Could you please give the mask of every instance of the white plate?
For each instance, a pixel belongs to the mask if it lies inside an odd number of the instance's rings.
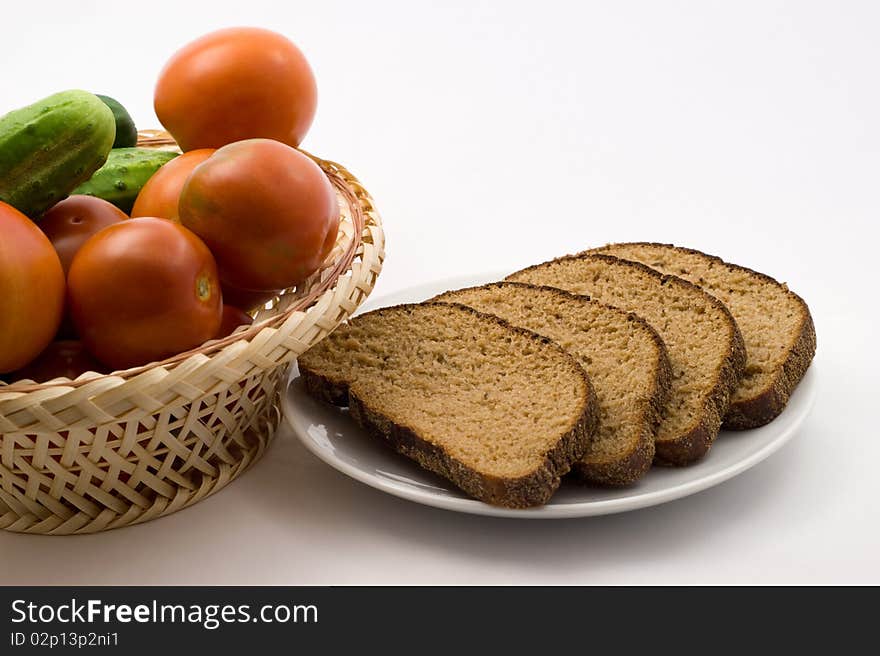
[[[770,456],[794,436],[811,409],[816,396],[815,367],[811,367],[793,395],[786,410],[769,425],[748,431],[721,433],[706,458],[687,468],[653,468],[636,486],[620,489],[604,489],[585,486],[567,479],[547,505],[535,509],[517,510],[494,507],[466,497],[443,479],[424,470],[367,435],[348,417],[347,412],[315,401],[305,394],[295,365],[291,371],[291,381],[283,400],[284,413],[297,436],[310,451],[332,467],[365,484],[393,495],[426,505],[473,514],[539,519],[581,517],[622,512],[656,505],[696,493],[734,477]],[[488,274],[446,280],[407,289],[373,300],[365,305],[361,311],[402,303],[422,301],[444,291],[500,279],[504,274]]]

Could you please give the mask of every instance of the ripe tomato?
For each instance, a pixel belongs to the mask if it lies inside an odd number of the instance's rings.
[[[131,217],[157,217],[179,222],[178,203],[181,191],[187,179],[195,167],[204,161],[214,153],[215,149],[199,149],[185,153],[165,164],[149,179],[139,193],[131,212]]]
[[[159,218],[136,218],[110,226],[91,238],[75,256],[68,277],[68,296],[72,318],[85,346],[98,360],[116,369],[128,368],[163,359],[195,347],[216,336],[221,321],[222,303],[216,264],[209,250],[199,238],[181,225]]]
[[[7,380],[14,380],[29,379],[38,382],[46,382],[62,376],[73,380],[87,371],[104,372],[104,367],[91,356],[80,341],[70,340],[58,340],[50,343],[48,347],[33,361],[23,368],[7,376]]]
[[[249,325],[253,323],[253,318],[238,308],[224,303],[223,307],[221,325],[218,331],[216,338],[223,338],[233,333],[239,326]]]
[[[317,89],[313,74],[306,59],[297,47],[282,35],[260,28],[229,28],[210,33],[190,43],[174,54],[161,72],[155,91],[154,108],[161,123],[174,137],[184,151],[200,148],[216,148],[240,140],[257,137],[271,138],[296,146],[301,142],[313,120],[317,102]]]
[[[339,206],[333,187],[321,169],[305,155],[280,142],[266,139],[251,139],[224,146],[194,170],[182,190],[179,206],[181,222],[202,238],[216,257],[222,282],[238,289],[257,290],[285,289],[301,282],[318,268],[335,243],[339,220]]]
[[[10,205],[0,201],[0,373],[10,372],[22,367],[39,355],[53,338],[60,324],[64,304],[65,284],[64,272],[53,245],[34,222]]]
[[[83,195],[73,195],[59,202],[46,212],[40,220],[39,226],[52,243],[59,256],[64,272],[67,273],[74,256],[81,246],[94,234],[103,228],[128,218],[124,212],[109,202],[99,198]]]

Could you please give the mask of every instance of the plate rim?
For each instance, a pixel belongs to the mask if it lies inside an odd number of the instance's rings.
[[[792,439],[811,412],[816,400],[815,360],[810,366],[794,392],[806,394],[803,411],[773,439],[755,451],[719,470],[707,474],[695,480],[681,482],[659,490],[617,498],[560,504],[549,503],[535,508],[515,509],[493,506],[474,499],[439,495],[378,476],[332,456],[329,450],[322,447],[304,431],[299,430],[293,420],[293,403],[290,392],[291,385],[299,376],[297,364],[294,360],[287,374],[281,401],[283,417],[297,438],[318,459],[356,481],[396,497],[420,504],[449,511],[488,516],[527,519],[565,519],[607,515],[651,507],[686,497],[716,486],[750,469],[775,453]],[[438,285],[451,288],[482,283],[474,281],[497,279],[497,272],[439,279],[403,288],[376,298],[364,304],[358,314],[387,305],[402,303],[400,297],[417,296],[419,290]]]

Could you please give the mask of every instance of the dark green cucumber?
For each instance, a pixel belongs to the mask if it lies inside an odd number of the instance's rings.
[[[115,122],[112,111],[93,94],[78,89],[55,94],[29,106],[11,112],[0,118],[0,199],[35,219],[57,202],[67,197],[73,189],[86,180],[104,164],[115,139]]]
[[[116,134],[113,148],[135,147],[137,143],[138,135],[135,124],[128,111],[118,101],[111,97],[99,94],[96,96],[110,108],[114,116],[116,127]]]
[[[143,186],[160,167],[178,155],[173,152],[142,148],[118,148],[111,151],[105,164],[88,180],[74,189],[72,193],[95,196],[111,202],[126,213],[130,212],[137,196]]]

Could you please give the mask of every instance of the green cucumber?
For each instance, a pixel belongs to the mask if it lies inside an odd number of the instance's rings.
[[[128,111],[118,101],[111,97],[99,94],[96,96],[110,108],[114,116],[116,127],[116,136],[113,144],[113,148],[133,147],[137,145],[138,134],[135,124]]]
[[[57,202],[67,197],[73,189],[86,180],[104,164],[115,140],[115,122],[112,111],[93,94],[79,90],[69,90],[48,97],[31,105],[11,112],[0,118],[0,199],[35,219]]]
[[[118,148],[111,151],[105,164],[87,181],[75,188],[72,193],[99,197],[112,203],[126,213],[130,212],[140,190],[153,174],[163,165],[179,154],[174,152],[143,148]]]

